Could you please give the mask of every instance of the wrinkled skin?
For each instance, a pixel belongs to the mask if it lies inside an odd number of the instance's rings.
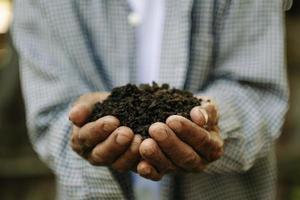
[[[71,146],[73,150],[93,165],[100,166],[109,166],[120,172],[125,172],[130,170],[138,173],[145,178],[153,180],[159,180],[167,173],[180,171],[195,172],[200,172],[211,162],[219,158],[223,155],[223,149],[224,143],[220,135],[220,131],[218,127],[218,113],[217,108],[214,102],[207,98],[202,97],[204,103],[200,106],[195,107],[190,111],[191,121],[185,118],[177,115],[170,116],[165,123],[158,122],[151,125],[149,129],[150,138],[143,140],[140,135],[135,135],[129,127],[120,126],[119,120],[112,116],[105,116],[93,122],[85,123],[91,113],[95,103],[103,100],[110,94],[106,93],[90,93],[80,97],[73,106],[68,117],[73,124],[71,139]]]

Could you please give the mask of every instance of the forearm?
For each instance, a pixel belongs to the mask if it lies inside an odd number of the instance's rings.
[[[21,0],[15,2],[15,15],[13,27],[13,33],[15,45],[18,51],[20,58],[21,84],[25,103],[27,119],[28,131],[32,144],[39,155],[51,168],[57,176],[60,189],[63,195],[62,199],[77,199],[106,198],[111,197],[117,199],[122,199],[123,197],[118,185],[107,167],[94,167],[74,153],[70,148],[71,123],[68,119],[68,114],[71,106],[80,95],[91,92],[93,87],[82,76],[78,70],[79,66],[75,64],[60,40],[59,39],[45,15],[42,1],[32,2]]]
[[[68,83],[61,84],[59,88],[55,85],[50,86],[42,81],[36,81],[40,78],[33,78],[34,72],[29,73],[33,66],[24,62],[25,58],[23,56],[22,66],[21,70],[23,90],[26,106],[28,132],[32,143],[35,149],[39,155],[55,173],[61,189],[65,196],[61,199],[88,199],[89,197],[100,198],[116,197],[116,199],[122,199],[122,194],[118,187],[118,184],[113,177],[110,171],[107,167],[94,167],[75,153],[71,148],[70,142],[71,132],[71,123],[68,119],[68,114],[72,105],[79,95],[87,93],[90,90],[82,84],[79,84],[73,92],[67,89],[63,90],[64,87],[69,88]]]
[[[209,166],[206,172],[213,172],[217,173],[226,172],[242,172],[251,168],[257,159],[266,156],[269,152],[274,140],[280,135],[280,131],[288,105],[288,85],[287,85],[284,48],[284,20],[283,1],[276,1],[268,0],[264,1],[254,0],[249,2],[239,1],[231,2],[222,19],[215,28],[214,60],[212,67],[210,79],[205,88],[198,92],[202,95],[209,96],[214,99],[219,106],[220,114],[220,119],[219,123],[222,137],[225,141],[225,153],[223,157]]]

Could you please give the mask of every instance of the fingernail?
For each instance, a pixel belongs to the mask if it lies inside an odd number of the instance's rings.
[[[112,131],[111,124],[108,123],[110,122],[104,122],[102,127],[102,131],[105,133],[110,133]]]
[[[198,109],[203,116],[205,120],[205,124],[207,124],[208,120],[208,114],[206,110],[202,108],[200,108]]]
[[[155,139],[158,141],[162,141],[166,139],[168,137],[167,132],[164,128],[160,128],[154,132],[155,136]]]
[[[171,128],[176,130],[177,131],[181,131],[182,127],[180,120],[175,120],[177,121],[172,121],[169,123]]]
[[[120,145],[125,145],[129,143],[131,139],[130,137],[125,134],[121,132],[118,132],[117,135],[116,139],[116,143],[118,143]]]

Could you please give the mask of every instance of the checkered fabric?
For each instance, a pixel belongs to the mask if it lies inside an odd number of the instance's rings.
[[[169,83],[174,87],[187,89],[197,94],[208,95],[214,98],[219,105],[221,115],[220,122],[222,136],[225,140],[225,156],[211,164],[203,173],[183,173],[174,177],[170,175],[163,179],[163,199],[274,199],[275,191],[276,172],[274,150],[274,140],[278,138],[287,108],[288,96],[284,53],[284,8],[289,7],[291,1],[279,0],[166,0],[166,15],[159,81]],[[70,147],[70,123],[67,116],[71,105],[80,94],[96,91],[110,91],[113,87],[136,81],[135,42],[134,28],[128,24],[127,17],[131,11],[125,0],[50,0],[16,0],[13,33],[16,47],[20,54],[21,78],[27,112],[27,119],[30,137],[35,149],[43,160],[49,165],[56,174],[58,182],[58,199],[134,199],[128,173],[117,173],[107,167],[96,167],[92,166],[75,154]]]

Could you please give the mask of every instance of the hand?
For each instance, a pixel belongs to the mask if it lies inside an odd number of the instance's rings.
[[[120,123],[118,119],[112,116],[105,116],[93,122],[86,123],[87,118],[89,117],[96,102],[103,101],[110,94],[106,93],[90,93],[80,97],[73,106],[68,117],[73,124],[71,140],[71,146],[73,150],[93,165],[100,166],[110,166],[114,169],[120,172],[127,171],[132,169],[135,170],[139,159],[140,159],[139,152],[139,147],[142,141],[142,137],[139,135],[135,135],[130,128],[122,126],[120,128]]]
[[[212,101],[206,99],[201,106],[194,107],[190,113],[192,121],[177,115],[171,116],[166,120],[166,124],[162,123],[156,123],[150,126],[149,133],[151,137],[143,141],[140,147],[140,153],[144,160],[138,164],[137,170],[140,175],[146,178],[154,180],[160,180],[164,174],[174,171],[183,171],[196,172],[203,171],[207,164],[221,157],[223,153],[223,141],[220,135],[220,131],[218,127],[218,114],[216,106]]]

